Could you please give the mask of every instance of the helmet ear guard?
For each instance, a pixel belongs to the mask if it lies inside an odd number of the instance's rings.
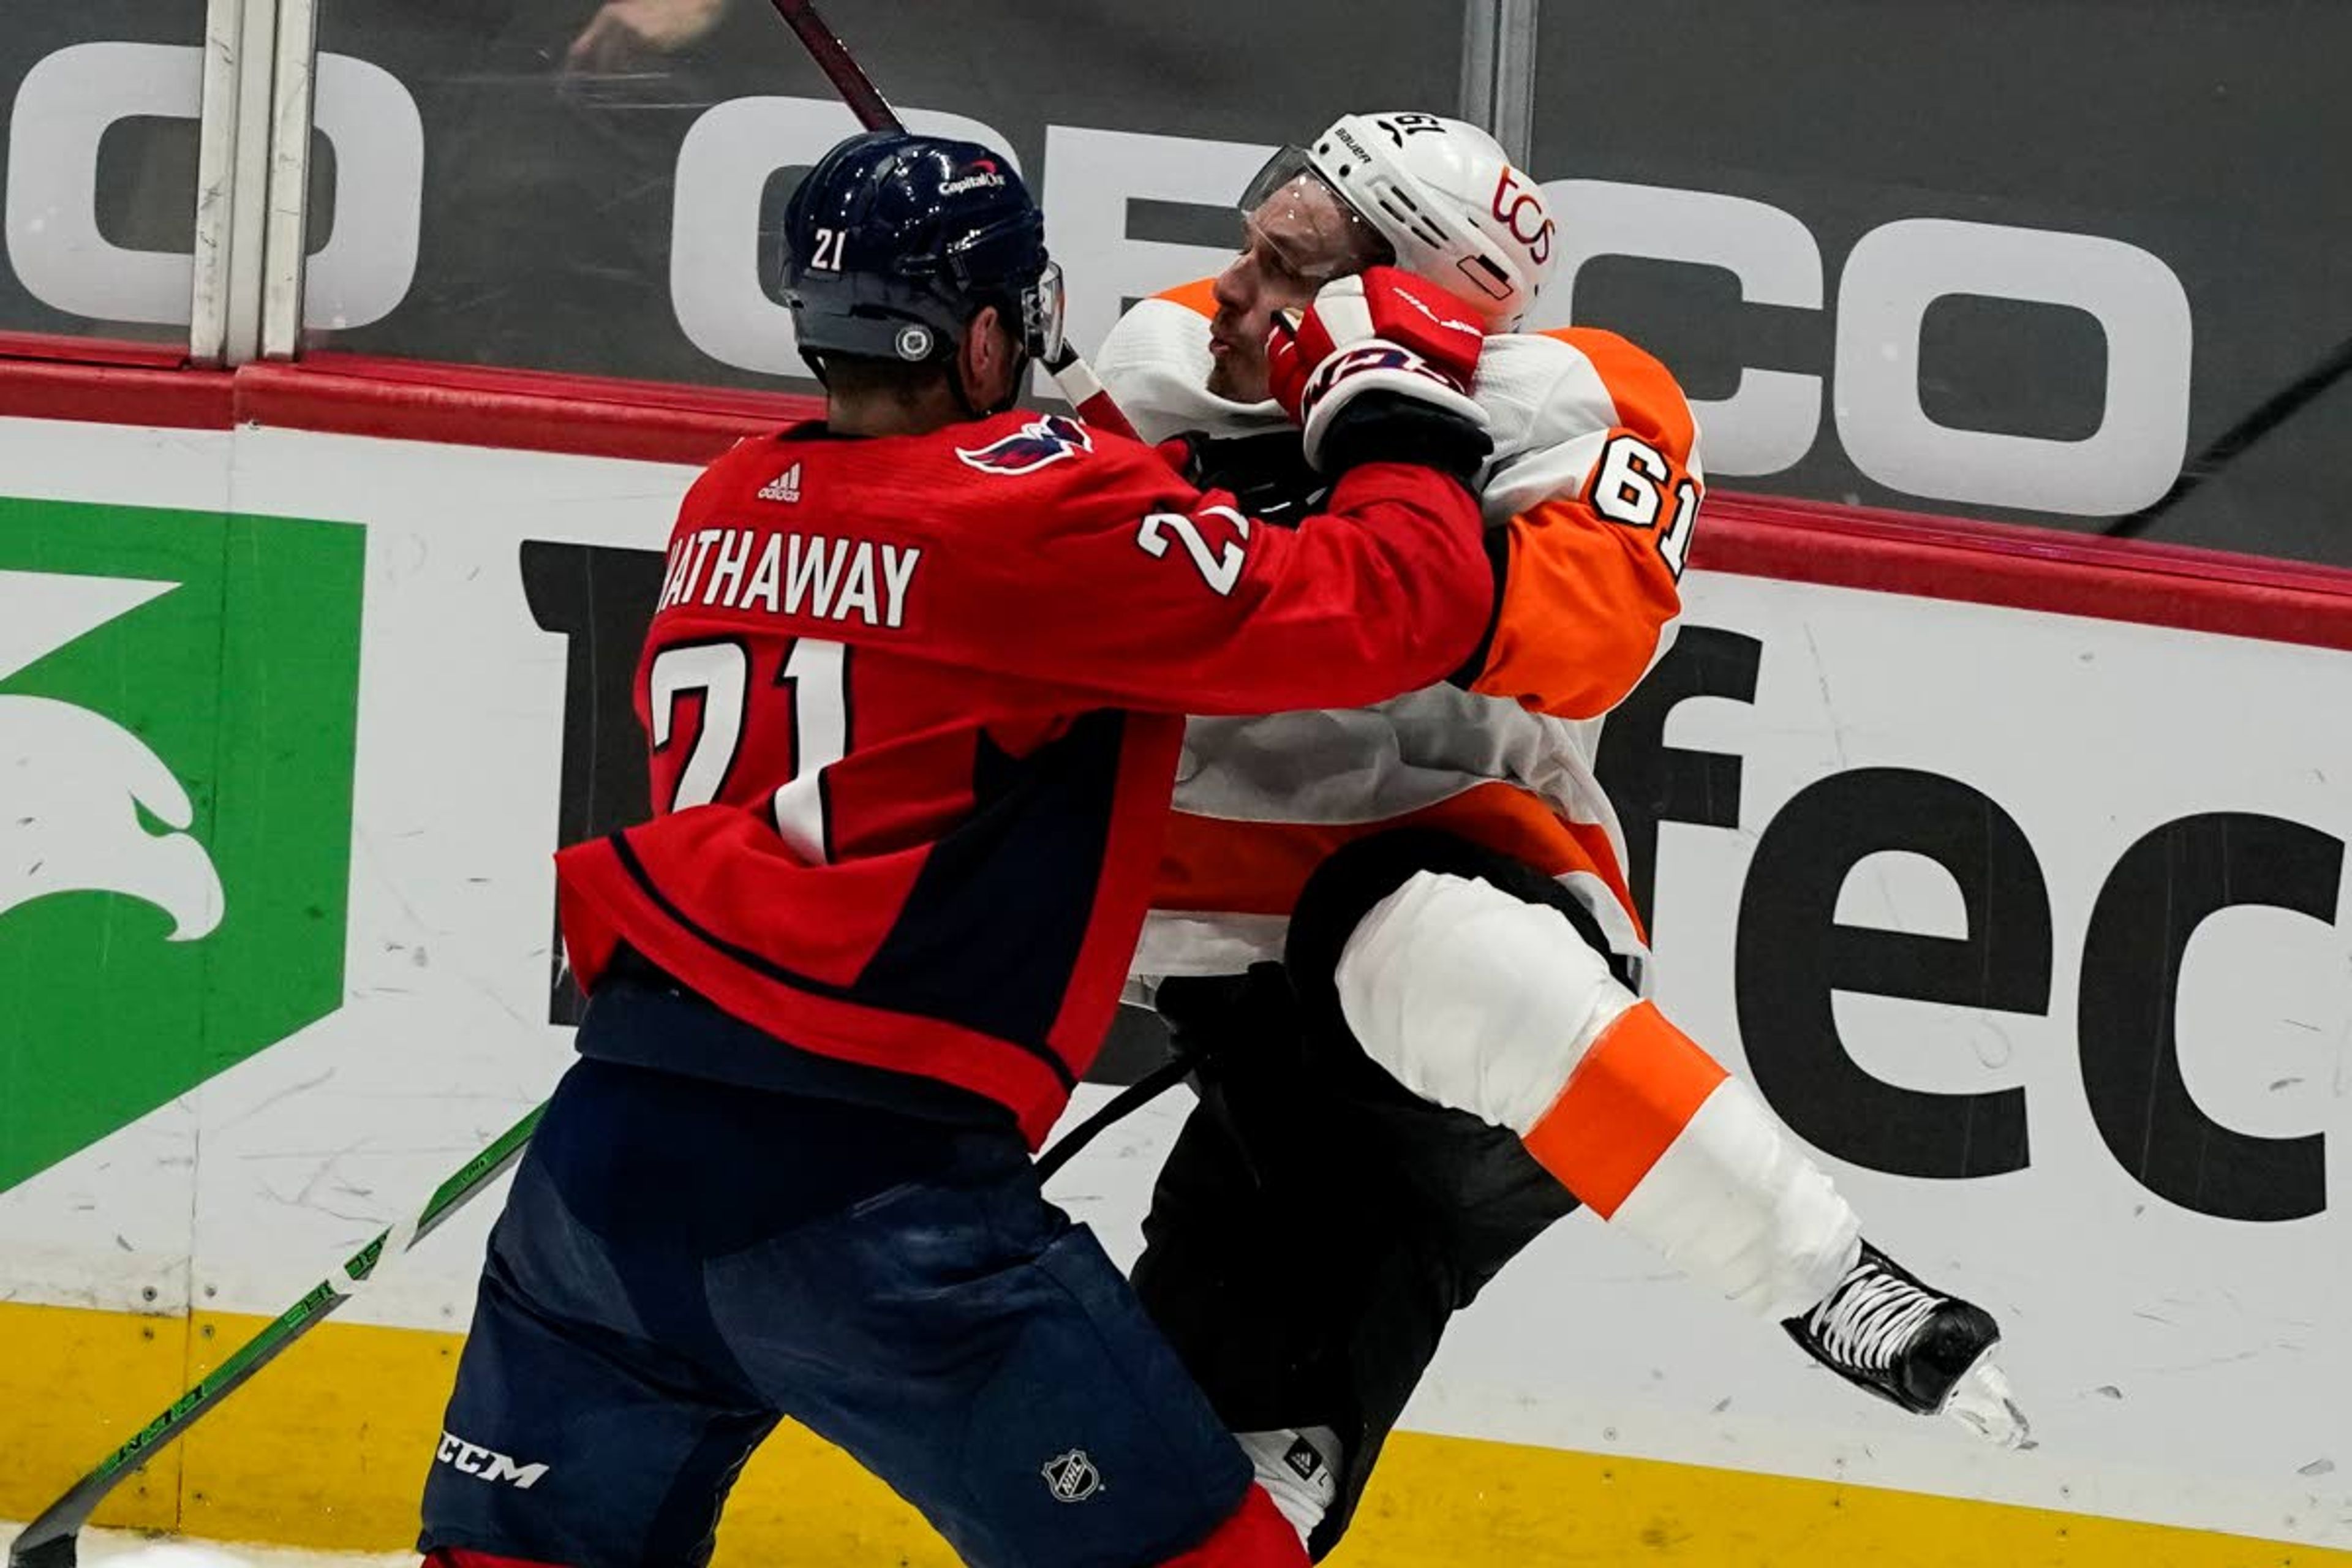
[[[1431,279],[1493,316],[1510,309],[1523,289],[1522,281],[1500,262],[1480,236],[1445,212],[1443,205],[1426,204],[1417,197],[1412,183],[1377,170],[1365,184],[1372,205],[1388,221],[1388,232],[1403,231],[1422,248],[1447,255],[1453,262],[1451,277]],[[1515,315],[1525,311],[1523,303]]]
[[[948,248],[944,261],[956,293],[971,302],[973,314],[981,305],[997,304],[1029,355],[1049,363],[1059,357],[1064,345],[1066,299],[1061,267],[1045,256],[1042,217],[1034,212],[980,229]],[[1007,284],[1034,268],[1034,274],[1024,282]]]

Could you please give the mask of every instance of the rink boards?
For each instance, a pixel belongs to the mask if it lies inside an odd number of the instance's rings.
[[[1612,736],[1613,768],[1654,781],[1654,922],[1665,1007],[1759,1084],[1822,1155],[1889,1249],[1999,1312],[2041,1446],[2003,1455],[1870,1405],[1582,1218],[1543,1238],[1458,1325],[1412,1411],[1347,1560],[1367,1564],[1537,1561],[2316,1563],[2352,1544],[2336,1391],[2347,1386],[2345,1096],[2352,1077],[2352,961],[2341,852],[2352,826],[2352,602],[2336,576],[2172,553],[2032,549],[1719,501],[1698,538],[1684,649]],[[0,860],[0,1517],[23,1517],[545,1093],[568,1056],[568,1029],[551,1016],[551,851],[593,800],[615,640],[613,582],[659,542],[709,423],[635,414],[576,440],[554,416],[468,432],[462,405],[397,419],[197,399],[144,413],[156,426],[0,418],[0,752],[91,809],[68,858]],[[454,1223],[123,1494],[110,1518],[226,1537],[383,1549],[408,1532],[490,1211]],[[895,1501],[808,1440],[782,1437],[745,1478],[722,1553],[735,1559],[948,1561]],[[1108,1135],[1052,1188],[1124,1258],[1181,1096]],[[352,426],[615,449],[629,457],[375,438]],[[152,765],[187,794],[177,822]]]

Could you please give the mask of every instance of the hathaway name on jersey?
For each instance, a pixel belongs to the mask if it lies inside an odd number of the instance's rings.
[[[735,610],[765,609],[768,613],[845,622],[856,616],[867,626],[898,629],[904,623],[908,593],[923,552],[919,547],[744,528],[706,528],[672,542],[657,610],[693,605]]]

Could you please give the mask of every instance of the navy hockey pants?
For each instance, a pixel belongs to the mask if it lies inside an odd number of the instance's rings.
[[[1162,1562],[1202,1542],[1240,1506],[1252,1479],[1248,1463],[1089,1232],[1045,1200],[1013,1132],[945,1125],[857,1104],[745,1089],[586,1058],[560,1085],[492,1236],[475,1318],[425,1496],[421,1549],[458,1548],[575,1568],[694,1568],[708,1559],[719,1510],[739,1467],[782,1415],[841,1446],[920,1510],[970,1563],[1120,1568]]]

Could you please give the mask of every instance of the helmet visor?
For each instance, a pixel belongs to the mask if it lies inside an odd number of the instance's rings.
[[[1029,353],[1050,368],[1058,364],[1065,350],[1066,297],[1062,271],[1057,262],[1047,261],[1034,284],[1022,290],[1019,300],[1023,342]]]
[[[1249,183],[1239,204],[1247,243],[1263,246],[1312,292],[1334,279],[1392,259],[1393,252],[1383,237],[1313,165],[1307,149],[1293,145],[1279,150]]]

